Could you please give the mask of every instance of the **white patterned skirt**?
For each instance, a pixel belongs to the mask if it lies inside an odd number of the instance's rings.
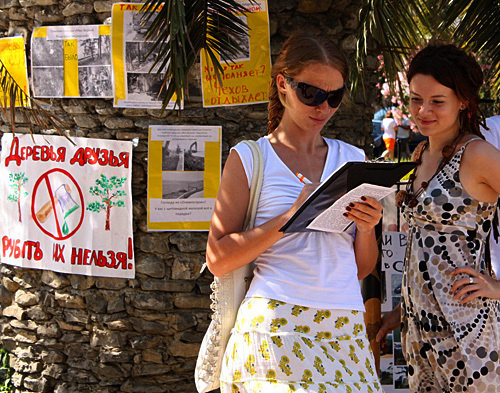
[[[221,393],[271,393],[300,392],[305,393],[382,392],[375,368],[374,360],[367,336],[362,312],[346,310],[309,308],[263,298],[246,298],[240,307],[235,325],[224,355],[221,376]]]

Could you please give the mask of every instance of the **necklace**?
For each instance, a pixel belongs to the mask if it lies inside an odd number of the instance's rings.
[[[414,155],[415,159],[414,160],[417,164],[417,168],[413,171],[409,177],[409,180],[406,186],[406,190],[400,190],[396,195],[396,204],[400,209],[404,204],[410,208],[414,208],[418,203],[418,198],[424,191],[432,180],[444,167],[452,158],[456,147],[462,133],[459,133],[452,142],[452,143],[443,147],[442,152],[442,157],[439,162],[436,171],[427,181],[423,181],[417,190],[413,191],[413,187],[418,167],[422,162],[421,158],[423,153],[428,146],[428,142],[427,140],[420,143],[415,150]]]

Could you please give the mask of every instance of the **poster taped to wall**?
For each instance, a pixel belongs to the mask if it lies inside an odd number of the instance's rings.
[[[271,79],[271,66],[269,20],[266,0],[258,0],[254,2],[240,0],[241,5],[253,12],[238,16],[249,26],[249,36],[243,37],[239,43],[243,50],[239,54],[232,62],[222,63],[224,70],[224,75],[222,76],[223,86],[221,87],[214,73],[212,62],[207,63],[208,57],[203,50],[201,56],[201,71],[203,102],[204,107],[244,105],[268,102],[268,92]]]
[[[149,26],[153,23],[154,18],[149,19],[146,23],[143,23],[141,10],[144,4],[128,3],[115,3],[112,8],[112,58],[114,78],[114,106],[126,108],[142,108],[161,109],[162,101],[166,91],[166,87],[162,88],[164,76],[163,72],[157,75],[158,66],[152,68],[157,56],[159,48],[155,48],[151,54],[149,54],[153,47],[153,41],[145,41],[145,35]],[[174,94],[166,109],[173,109],[176,98]],[[181,110],[184,105],[181,101]],[[161,9],[161,4],[157,11]]]
[[[0,212],[1,262],[22,267],[49,270],[65,273],[118,278],[135,278],[132,222],[131,169],[132,165],[132,142],[79,138],[71,138],[75,145],[62,136],[30,135],[3,134],[0,169],[0,191],[5,197],[0,200]]]
[[[83,26],[58,26],[38,27],[34,29],[31,42],[31,69],[33,93],[35,97],[68,97],[103,98],[112,97],[111,44],[111,25],[85,25]]]
[[[400,302],[401,298],[402,275],[404,259],[407,241],[407,237],[406,233],[394,231],[383,231],[382,237],[382,312],[389,312]],[[401,346],[401,329],[398,328],[387,335],[385,347],[382,351],[380,358],[380,378],[383,388],[386,393],[405,393],[409,392],[407,369]]]
[[[8,72],[14,80],[20,87],[24,93],[29,94],[28,87],[28,80],[25,50],[25,43],[23,37],[12,37],[10,38],[0,38],[0,59]],[[6,103],[4,100],[4,93],[2,89],[0,89],[0,105],[10,107],[10,101],[8,97]],[[16,106],[24,106],[28,103],[26,102],[21,103],[19,99],[15,103]]]
[[[195,231],[208,230],[210,223],[220,182],[221,158],[221,126],[176,126],[158,125],[150,127],[149,134],[148,169],[148,230],[180,231],[185,230]]]

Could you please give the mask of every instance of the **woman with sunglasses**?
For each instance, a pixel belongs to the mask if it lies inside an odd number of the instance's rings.
[[[271,72],[268,134],[257,141],[264,156],[264,176],[254,229],[241,231],[249,199],[249,188],[253,165],[251,151],[242,143],[232,149],[225,165],[207,244],[207,265],[214,274],[219,276],[255,260],[254,277],[246,297],[241,306],[223,361],[221,392],[286,392],[293,391],[322,392],[381,391],[363,319],[364,306],[358,280],[369,274],[375,266],[378,253],[374,230],[381,217],[382,205],[368,196],[346,207],[345,215],[357,224],[344,233],[308,232],[285,234],[279,231],[317,185],[346,161],[363,161],[365,156],[362,150],[343,142],[322,137],[320,132],[340,106],[348,73],[347,61],[335,45],[325,37],[301,35],[294,35],[285,42]]]
[[[402,348],[408,367],[410,392],[497,392],[500,385],[500,281],[491,274],[491,264],[487,257],[487,238],[493,224],[500,188],[500,152],[484,140],[479,127],[478,94],[483,81],[481,68],[474,57],[452,45],[437,44],[428,46],[415,55],[409,66],[407,77],[410,88],[410,113],[420,132],[429,138],[417,147],[413,157],[419,164],[405,191],[399,191],[397,199],[409,224],[408,240],[402,286],[402,303],[385,317],[376,338],[382,340],[389,328],[395,328],[402,321]]]

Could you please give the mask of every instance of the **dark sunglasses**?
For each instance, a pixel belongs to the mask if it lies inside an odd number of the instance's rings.
[[[323,102],[328,101],[328,105],[332,108],[337,108],[340,104],[344,95],[345,87],[343,86],[339,89],[328,92],[324,90],[306,83],[304,82],[296,82],[291,77],[284,75],[287,81],[296,92],[296,96],[302,103],[308,106],[320,106]]]

